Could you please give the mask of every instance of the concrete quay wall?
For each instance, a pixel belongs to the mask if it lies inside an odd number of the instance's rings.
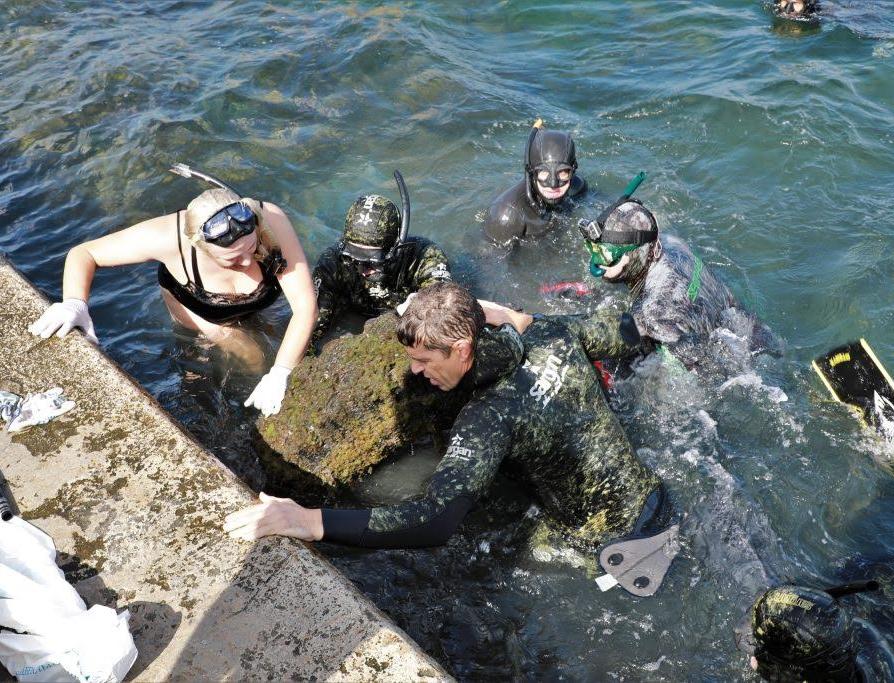
[[[18,271],[0,256],[0,340],[0,389],[26,394],[61,386],[78,407],[47,424],[12,435],[0,430],[0,465],[22,517],[54,537],[60,564],[86,602],[131,610],[131,630],[140,654],[128,678],[147,681],[290,680],[449,680],[449,676],[314,549],[296,540],[272,537],[252,544],[232,540],[221,531],[223,516],[253,501],[251,491],[173,421],[157,403],[98,348],[77,333],[40,342],[25,329],[49,304]]]

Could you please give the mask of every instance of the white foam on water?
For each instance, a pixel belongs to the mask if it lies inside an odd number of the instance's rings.
[[[718,387],[718,392],[722,394],[731,387],[737,386],[751,389],[756,391],[763,390],[769,400],[774,403],[780,403],[788,401],[788,397],[782,389],[778,387],[765,385],[761,377],[754,372],[749,372],[744,374],[736,376],[726,381]]]

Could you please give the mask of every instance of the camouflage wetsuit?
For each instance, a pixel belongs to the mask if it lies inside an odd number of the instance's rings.
[[[672,236],[662,235],[662,255],[650,264],[644,282],[632,285],[635,297],[630,311],[641,334],[661,343],[688,367],[697,365],[708,348],[706,343],[715,330],[722,327],[749,337],[753,350],[775,347],[777,343],[767,328],[737,307],[736,301],[726,285],[716,278],[681,240]]]
[[[313,337],[316,342],[342,311],[349,309],[366,317],[373,317],[393,308],[405,300],[408,295],[434,282],[451,279],[448,261],[443,251],[429,240],[418,237],[410,237],[398,247],[396,255],[386,262],[382,282],[371,282],[362,276],[354,263],[343,259],[339,246],[333,246],[322,253],[313,271],[313,281],[317,294],[318,318]]]
[[[587,545],[631,533],[647,521],[658,506],[660,480],[637,459],[617,419],[608,406],[590,358],[625,355],[633,350],[621,340],[616,314],[590,316],[553,316],[536,318],[522,337],[511,326],[484,330],[478,340],[473,366],[463,379],[474,387],[472,399],[463,407],[453,426],[448,448],[421,498],[397,505],[366,510],[323,510],[324,540],[370,547],[418,547],[445,543],[477,499],[486,492],[503,460],[518,466],[553,519]]]

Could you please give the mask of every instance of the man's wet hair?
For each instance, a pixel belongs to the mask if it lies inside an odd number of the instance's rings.
[[[464,288],[454,282],[438,282],[420,290],[410,302],[406,310],[399,320],[396,331],[399,342],[408,347],[420,345],[429,350],[438,350],[449,355],[453,344],[461,340],[469,341],[474,346],[481,331],[485,324],[485,314],[477,300]]]

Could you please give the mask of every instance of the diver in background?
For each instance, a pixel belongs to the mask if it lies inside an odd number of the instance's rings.
[[[789,19],[809,19],[815,17],[819,7],[818,0],[774,0],[774,11],[779,17]]]
[[[894,681],[894,653],[878,629],[868,622],[851,616],[838,602],[838,598],[848,594],[877,589],[878,583],[868,581],[822,590],[801,586],[783,586],[766,591],[754,603],[744,626],[737,629],[737,647],[751,656],[750,665],[767,681],[859,683]]]
[[[590,273],[608,282],[625,283],[631,291],[633,302],[630,312],[640,335],[664,346],[689,368],[698,365],[709,348],[706,343],[716,329],[724,327],[747,338],[752,351],[778,351],[778,342],[769,330],[752,316],[740,310],[730,290],[711,273],[682,240],[669,236],[660,236],[655,216],[638,201],[626,193],[593,221],[581,221],[579,227],[591,252]]]
[[[409,198],[401,174],[394,171],[403,204],[402,214],[390,200],[377,195],[360,196],[351,206],[346,217],[343,240],[321,253],[313,272],[313,282],[317,295],[318,318],[313,335],[314,342],[319,341],[340,313],[348,309],[367,317],[373,317],[394,308],[411,294],[432,283],[451,279],[448,261],[443,251],[429,240],[419,237],[408,237],[410,214]]]
[[[531,131],[525,149],[525,178],[501,194],[492,202],[485,218],[484,229],[489,238],[499,244],[506,244],[523,238],[538,237],[552,228],[556,222],[557,217],[571,208],[571,199],[582,196],[587,190],[587,182],[575,173],[578,167],[574,141],[569,133],[545,130],[539,118]]]

